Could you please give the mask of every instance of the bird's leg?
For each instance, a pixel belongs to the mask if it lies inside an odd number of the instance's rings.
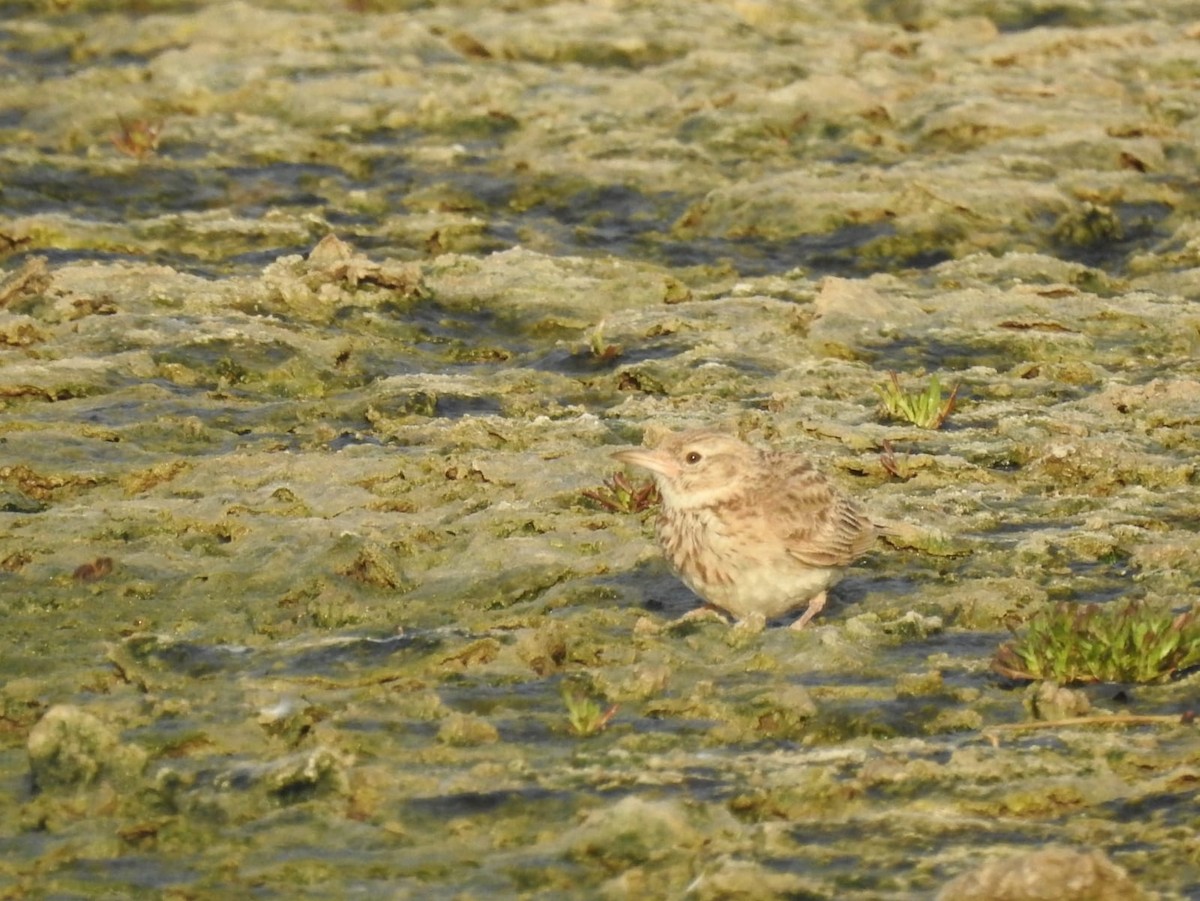
[[[807,608],[803,614],[788,627],[792,630],[799,631],[803,629],[808,622],[818,613],[824,608],[826,601],[826,592],[822,591],[811,599],[808,604]]]

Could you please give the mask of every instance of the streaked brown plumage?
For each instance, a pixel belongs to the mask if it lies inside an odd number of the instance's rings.
[[[825,606],[826,590],[840,580],[845,567],[868,550],[880,532],[861,507],[844,495],[802,455],[758,449],[729,435],[706,429],[669,434],[656,448],[620,451],[612,455],[619,461],[651,471],[662,495],[662,509],[657,521],[658,539],[668,561],[681,580],[707,603],[741,619],[756,613],[770,619],[807,607],[791,628],[800,629]]]

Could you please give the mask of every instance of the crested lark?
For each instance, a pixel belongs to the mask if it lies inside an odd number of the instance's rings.
[[[881,531],[859,505],[845,496],[805,458],[798,454],[761,450],[718,431],[698,430],[669,434],[655,449],[624,450],[612,455],[616,460],[651,471],[659,488],[663,505],[656,524],[659,542],[671,567],[687,586],[711,606],[722,609],[740,620],[757,613],[768,619],[808,606],[790,628],[800,629],[825,606],[826,590],[840,580],[844,568],[868,550]]]

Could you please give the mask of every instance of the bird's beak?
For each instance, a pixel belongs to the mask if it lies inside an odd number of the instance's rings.
[[[616,452],[611,455],[614,459],[626,464],[642,468],[668,479],[674,479],[679,473],[679,468],[669,456],[661,451],[639,448]]]

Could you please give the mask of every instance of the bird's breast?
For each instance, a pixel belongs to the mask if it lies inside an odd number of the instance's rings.
[[[736,560],[719,519],[708,508],[688,509],[676,509],[666,508],[657,520],[657,531],[660,544],[669,563],[691,589],[710,601],[712,593],[733,580],[736,569]]]

